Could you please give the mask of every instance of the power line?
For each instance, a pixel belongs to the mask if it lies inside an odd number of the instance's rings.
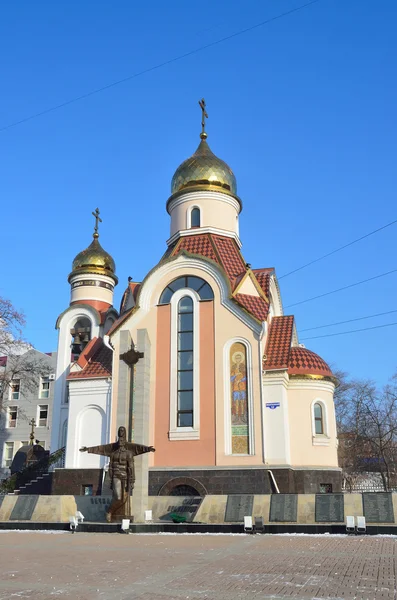
[[[170,59],[121,79],[81,95],[39,112],[9,124],[0,128],[1,132],[64,107],[126,82],[138,77],[156,70],[193,55],[254,30],[274,21],[299,11],[320,1],[321,0],[311,0],[311,1],[263,21],[207,44],[178,56]]]
[[[383,230],[388,227],[397,223],[397,219],[373,231],[369,232],[369,233],[346,244],[330,252],[299,267],[285,274],[278,278],[279,280],[297,272],[322,260],[344,249],[353,245],[358,242],[363,240]]]
[[[353,330],[342,332],[322,335],[318,336],[314,336],[306,338],[303,338],[302,341],[305,340],[315,339],[329,337],[354,333],[359,332],[372,330],[382,328],[389,327],[397,325],[397,322],[393,322],[395,323],[392,323],[381,325],[365,328]]]
[[[397,272],[397,269],[394,269],[385,273],[348,285],[325,293],[314,297],[297,302],[287,306],[284,308],[287,308],[303,304],[332,294],[354,287],[365,283],[371,281],[375,280],[393,273]]]
[[[361,317],[347,320],[333,323],[325,325],[316,326],[316,327],[307,328],[300,330],[301,334],[303,332],[325,328],[335,326],[352,322],[357,321],[363,320],[380,316],[386,315],[397,312],[397,310],[393,310],[389,311],[366,316]]]

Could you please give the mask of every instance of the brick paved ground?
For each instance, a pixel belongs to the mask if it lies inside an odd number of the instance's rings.
[[[135,598],[140,600],[201,599],[230,600],[234,599],[301,598],[396,599],[396,578],[397,538],[387,537],[277,536],[177,535],[65,534],[0,532],[0,600],[47,600],[57,598],[79,600],[124,600]]]

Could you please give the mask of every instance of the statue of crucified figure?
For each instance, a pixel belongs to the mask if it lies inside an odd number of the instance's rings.
[[[109,469],[110,485],[113,492],[113,498],[106,517],[108,522],[120,520],[131,516],[130,496],[133,489],[135,480],[134,463],[134,456],[155,451],[154,446],[148,446],[127,442],[126,428],[122,426],[118,430],[118,441],[114,443],[90,447],[82,447],[79,451],[110,457]]]

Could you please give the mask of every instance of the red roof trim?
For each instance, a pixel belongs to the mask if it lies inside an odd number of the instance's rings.
[[[112,363],[113,353],[108,347],[104,345],[102,338],[95,338],[90,342],[94,342],[87,345],[88,350],[82,358],[82,354],[76,364],[82,366],[82,370],[74,372],[70,372],[67,378],[68,380],[79,379],[104,378],[110,377],[112,373]],[[79,362],[81,357],[82,359],[80,365]]]
[[[267,339],[265,354],[263,362],[263,369],[267,370],[288,369],[289,356],[291,345],[294,321],[294,316],[277,316],[272,318]]]
[[[312,351],[302,347],[292,347],[290,352],[288,373],[291,375],[317,375],[321,376],[332,377],[333,375],[331,370],[327,363],[318,355]]]

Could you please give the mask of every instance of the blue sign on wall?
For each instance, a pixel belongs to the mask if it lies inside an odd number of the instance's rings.
[[[277,409],[275,408],[280,407],[280,403],[278,402],[275,402],[271,403],[266,403],[266,407],[271,409],[272,410]]]

